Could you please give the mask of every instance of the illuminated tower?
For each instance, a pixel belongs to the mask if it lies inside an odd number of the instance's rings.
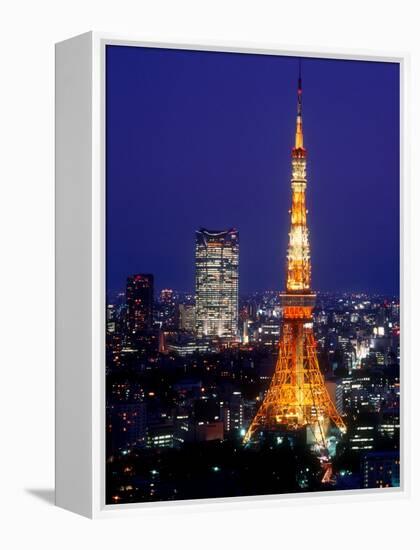
[[[277,363],[268,391],[244,438],[244,443],[248,442],[261,431],[270,430],[282,430],[293,431],[308,427],[311,431],[313,441],[325,448],[325,436],[330,420],[344,433],[346,427],[329,395],[319,368],[313,331],[312,313],[317,295],[311,291],[311,267],[309,237],[306,218],[307,214],[305,198],[306,186],[306,151],[303,140],[302,109],[302,91],[301,78],[299,74],[298,87],[298,96],[295,144],[292,150],[292,176],[291,183],[292,195],[291,222],[287,255],[286,292],[281,295],[283,318]]]

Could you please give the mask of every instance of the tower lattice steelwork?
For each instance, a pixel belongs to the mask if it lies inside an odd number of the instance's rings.
[[[292,177],[291,181],[292,195],[291,222],[287,255],[286,292],[281,295],[283,311],[283,321],[279,345],[278,357],[273,377],[266,395],[244,438],[244,443],[248,443],[260,430],[296,430],[307,427],[311,429],[314,441],[326,448],[325,436],[330,420],[344,433],[345,425],[328,393],[319,367],[313,330],[312,313],[315,303],[316,295],[311,289],[311,270],[310,249],[305,196],[307,183],[306,176],[306,151],[303,142],[302,107],[302,88],[301,77],[299,73],[297,113],[295,144],[292,150]]]

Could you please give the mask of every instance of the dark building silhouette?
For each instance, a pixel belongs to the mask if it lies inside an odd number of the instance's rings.
[[[400,483],[400,459],[398,451],[383,451],[381,452],[369,452],[363,457],[362,462],[363,488],[374,488],[399,487]]]
[[[109,405],[106,410],[107,416],[107,444],[108,454],[112,455],[122,450],[125,451],[136,445],[143,445],[146,437],[146,407],[144,402],[126,401],[122,401]]]
[[[153,275],[149,274],[136,274],[127,278],[126,296],[127,310],[127,329],[130,334],[134,334],[151,328],[153,321],[153,288],[154,284]]]

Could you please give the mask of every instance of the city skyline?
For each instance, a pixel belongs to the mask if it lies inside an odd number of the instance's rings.
[[[371,291],[364,289],[357,289],[351,288],[340,290],[323,289],[322,292],[315,288],[314,289],[317,295],[320,294],[351,295],[381,296],[389,299],[399,297],[398,289],[396,293],[386,292]],[[153,285],[153,300],[157,299],[159,292],[168,289],[181,295],[190,296],[196,296],[196,272],[191,288],[183,289],[167,286],[163,286]],[[126,285],[127,279],[131,278],[137,275],[146,275],[156,279],[156,274],[136,273],[132,272],[126,274],[123,278],[124,284],[118,288],[110,288],[107,284],[107,291],[108,295],[117,295],[122,293],[126,293],[127,286]],[[270,288],[260,289],[246,292],[241,292],[241,282],[239,275],[238,280],[238,298],[249,298],[250,296],[265,293],[277,293],[281,292],[281,284],[277,289]],[[239,231],[235,228],[226,229],[212,230],[213,233],[227,233],[234,230],[239,236]],[[197,242],[193,244],[194,249],[192,253],[192,265],[195,273],[195,257]],[[197,234],[203,231],[209,231],[201,227],[193,232],[197,239]],[[285,272],[283,288],[287,279],[286,268]],[[238,261],[238,270],[240,273],[240,261]],[[285,257],[288,254],[286,249]]]
[[[155,273],[157,288],[169,287],[191,292],[194,287],[193,247],[195,230],[199,227],[236,227],[241,234],[240,292],[246,294],[255,291],[280,289],[284,284],[287,222],[290,197],[288,185],[290,137],[293,122],[290,118],[298,63],[296,58],[135,48],[112,47],[107,51],[109,72],[117,76],[107,81],[107,192],[112,211],[108,210],[107,246],[109,259],[107,269],[108,289],[122,289],[128,273]],[[308,197],[309,221],[314,259],[313,272],[314,288],[323,291],[362,291],[398,296],[399,227],[398,168],[398,67],[388,63],[302,59],[308,109],[304,127],[315,163],[309,158],[308,175],[311,185]],[[222,80],[226,86],[215,85]]]
[[[376,291],[386,288],[396,275],[384,267],[384,251],[398,273],[398,256],[392,250],[392,231],[395,231],[395,216],[381,233],[379,224],[385,208],[396,205],[385,198],[395,182],[389,172],[389,158],[374,158],[375,144],[362,151],[353,143],[350,152],[338,139],[350,123],[335,116],[335,131],[329,136],[329,183],[335,183],[327,198],[312,177],[321,156],[317,135],[326,131],[310,116],[313,105],[303,109],[301,61],[296,66],[293,129],[288,139],[287,227],[281,229],[284,189],[277,182],[279,165],[272,164],[279,143],[276,126],[264,127],[259,148],[248,151],[231,173],[234,146],[215,152],[214,134],[205,153],[220,177],[202,173],[198,193],[192,187],[188,176],[184,187],[168,187],[168,180],[160,180],[164,192],[155,186],[163,166],[176,182],[180,172],[175,153],[195,124],[197,134],[193,145],[188,140],[189,161],[197,167],[203,159],[194,145],[200,145],[203,135],[219,126],[221,119],[194,118],[194,108],[206,118],[208,109],[227,95],[220,82],[229,86],[229,93],[235,92],[244,56],[204,54],[204,66],[211,59],[209,68],[220,68],[219,88],[206,88],[199,102],[176,105],[185,114],[181,129],[166,102],[173,91],[165,80],[165,96],[155,91],[161,109],[150,134],[139,119],[124,143],[113,143],[107,156],[107,291],[112,277],[125,277],[126,293],[108,294],[106,311],[106,503],[120,503],[400,486],[400,298],[343,293],[337,289],[344,281],[363,282],[363,292],[371,281]],[[338,189],[333,170],[340,168],[339,184],[347,184],[348,160],[356,160],[360,180],[345,190],[358,193],[357,184],[371,185],[363,195],[358,194],[357,210],[344,190]],[[140,75],[146,86],[180,67],[169,51],[156,52],[170,59],[163,73],[160,61]],[[259,171],[266,151],[274,153],[259,187],[242,188],[245,174],[252,185],[256,173],[251,166],[259,155]],[[201,59],[201,52],[181,52],[184,73],[173,81],[185,92],[187,60]],[[168,115],[180,141],[161,147]],[[121,118],[121,112],[107,95],[108,120],[112,114],[122,130],[128,121]],[[242,121],[226,121],[226,129],[243,142]],[[139,146],[138,135],[148,140],[141,156],[136,148],[124,156],[120,145]],[[323,279],[337,281],[335,294],[318,293]],[[312,204],[329,209],[324,217],[312,213],[308,189],[317,197]],[[136,88],[122,79],[125,98],[121,105],[130,106],[129,96]],[[191,244],[185,233],[194,221],[195,242],[188,255],[183,254]],[[247,118],[254,148],[258,115]],[[324,239],[335,247],[332,259],[324,260]],[[127,178],[116,178],[111,165],[114,160]],[[237,70],[230,82],[223,60]],[[275,290],[268,290],[271,275],[276,268]],[[153,98],[141,116],[153,115]],[[148,173],[148,185],[141,187],[139,176]],[[324,84],[322,68],[317,67],[321,91]],[[370,178],[382,176],[380,191]],[[258,57],[258,70],[265,67],[266,58]],[[351,105],[364,123],[356,101]],[[376,247],[365,257],[363,246]],[[124,55],[117,67],[124,72]],[[268,93],[266,108],[274,97]],[[309,98],[318,93],[310,87]],[[279,58],[268,60],[277,66]]]

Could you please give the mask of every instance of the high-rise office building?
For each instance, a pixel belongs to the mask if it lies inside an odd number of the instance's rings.
[[[153,321],[153,275],[149,274],[136,274],[127,278],[126,296],[127,312],[127,326],[129,333],[133,334],[151,328]]]
[[[196,309],[194,304],[179,304],[179,329],[189,332],[195,332],[195,311]]]
[[[162,324],[163,328],[174,328],[177,324],[178,313],[177,302],[177,296],[173,289],[166,288],[161,290],[157,306],[157,310],[155,313],[155,318]]]
[[[226,433],[230,433],[235,432],[240,433],[243,428],[244,418],[244,401],[240,391],[234,391],[229,398],[229,399],[221,404],[222,409],[222,416],[224,424],[224,429]]]
[[[202,228],[196,232],[196,248],[195,252],[196,282],[196,328],[198,336],[214,336],[231,339],[236,338],[238,330],[238,279],[239,257],[239,235],[237,230],[233,229],[221,231],[212,231]]]

